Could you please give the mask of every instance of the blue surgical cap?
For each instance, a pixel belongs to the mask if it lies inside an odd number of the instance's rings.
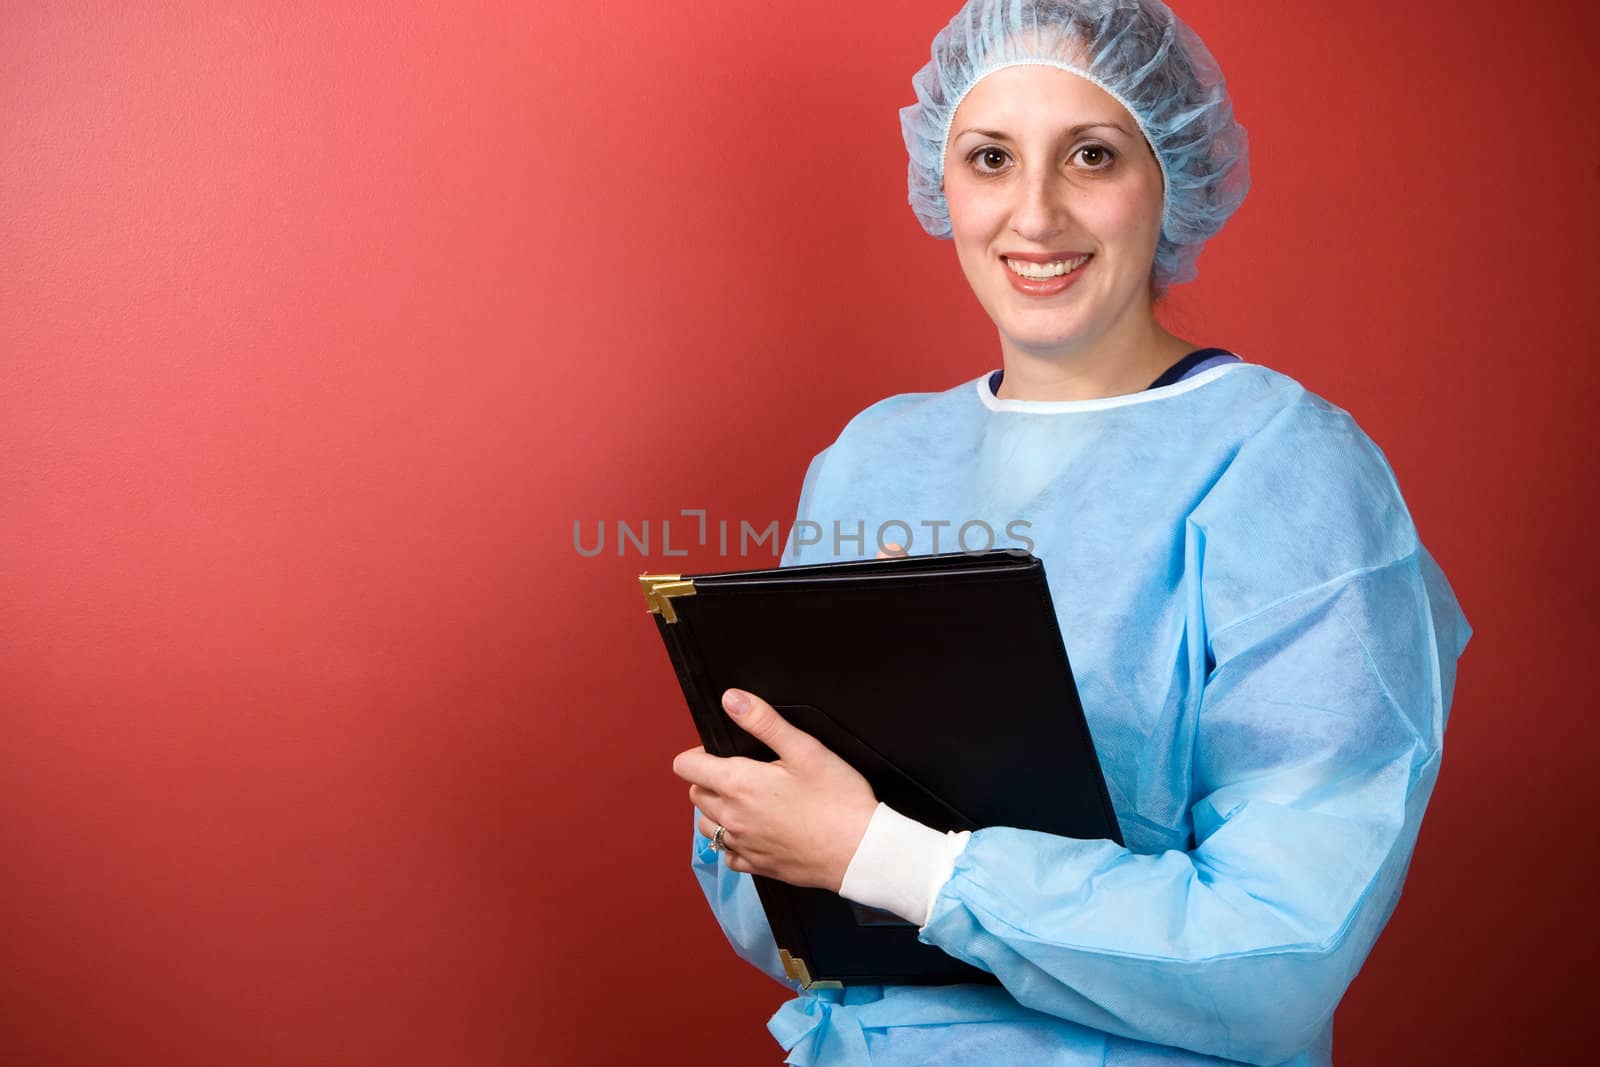
[[[1157,292],[1195,277],[1198,252],[1241,204],[1249,185],[1246,133],[1236,121],[1219,67],[1199,37],[1158,0],[969,0],[933,42],[931,60],[913,79],[918,102],[901,110],[902,131],[909,154],[909,202],[928,234],[948,239],[952,228],[943,189],[944,163],[953,116],[970,90],[986,75],[1015,65],[1044,65],[1071,72],[1100,87],[1128,110],[1150,145],[1164,175],[1164,218],[1151,276]]]

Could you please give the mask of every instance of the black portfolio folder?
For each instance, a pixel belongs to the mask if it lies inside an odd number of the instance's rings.
[[[1005,826],[1085,839],[1122,841],[1074,685],[1041,562],[1029,554],[997,551],[925,555],[701,575],[644,575],[639,579],[707,752],[771,760],[775,755],[727,718],[719,700],[730,686],[753,692],[861,771],[883,803],[940,831]],[[756,886],[789,975],[810,988],[838,983],[927,984],[994,981],[991,976],[919,941],[915,925],[827,892],[756,877]]]

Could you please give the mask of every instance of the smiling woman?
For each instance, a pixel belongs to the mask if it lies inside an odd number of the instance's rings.
[[[780,757],[771,764],[685,752],[673,764],[697,807],[694,871],[739,955],[785,982],[750,874],[828,889],[917,925],[921,940],[994,975],[999,985],[802,989],[769,1023],[795,1064],[1331,1064],[1332,1014],[1393,910],[1437,774],[1456,667],[1470,632],[1446,579],[1422,545],[1384,456],[1346,413],[1282,375],[1164,330],[1151,310],[1160,292],[1193,276],[1198,251],[1239,205],[1248,184],[1244,136],[1207,50],[1159,0],[971,0],[939,36],[901,120],[910,158],[909,199],[929,234],[951,238],[969,285],[997,328],[1002,367],[943,393],[892,396],[861,413],[813,460],[801,491],[798,520],[882,530],[970,516],[997,527],[1024,520],[1048,574],[1059,623],[1126,845],[993,827],[943,834],[887,808],[847,763],[789,724],[760,695],[729,690],[723,706]],[[784,562],[815,562],[796,539]]]
[[[1000,396],[1069,399],[1132,392],[1155,380],[1165,369],[1195,347],[1157,325],[1150,298],[1152,267],[1163,218],[1164,186],[1160,165],[1126,109],[1104,90],[1074,73],[1031,63],[1001,69],[977,82],[958,108],[946,158],[944,189],[956,252],[975,295],[997,326],[1008,372]]]

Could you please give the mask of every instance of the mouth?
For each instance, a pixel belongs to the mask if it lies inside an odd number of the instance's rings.
[[[1006,276],[1013,289],[1024,296],[1035,299],[1053,298],[1075,285],[1094,258],[1094,254],[1074,251],[1052,253],[1021,253],[1007,254],[1000,257],[1006,268]]]
[[[1089,262],[1093,254],[1079,253],[1064,253],[1057,257],[1035,259],[1032,255],[1025,259],[1020,255],[1007,255],[1000,257],[1009,270],[1018,277],[1032,281],[1046,281],[1071,274]]]

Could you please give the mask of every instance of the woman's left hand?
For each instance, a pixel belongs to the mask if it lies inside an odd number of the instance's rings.
[[[710,839],[722,825],[727,864],[735,871],[765,875],[794,885],[817,887],[837,892],[878,802],[870,786],[858,772],[814,738],[784,721],[764,699],[732,688],[723,694],[723,704],[733,721],[776,753],[776,762],[711,756],[701,747],[682,752],[674,759],[673,772],[690,783],[689,797],[702,814],[698,830]]]

